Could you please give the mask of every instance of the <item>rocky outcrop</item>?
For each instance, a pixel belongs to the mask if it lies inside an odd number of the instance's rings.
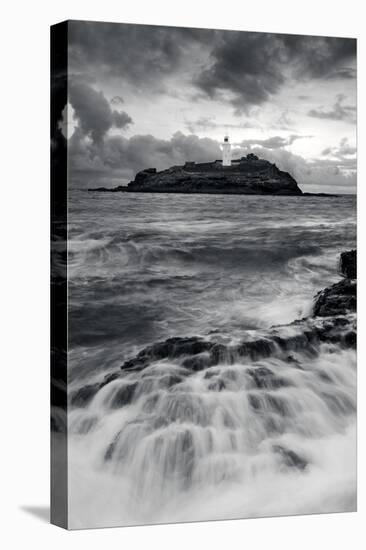
[[[307,318],[296,321],[289,325],[273,327],[256,338],[244,338],[240,344],[232,345],[225,345],[214,340],[197,337],[175,337],[154,344],[145,348],[134,357],[126,361],[121,367],[122,371],[141,370],[154,361],[165,359],[178,360],[182,367],[192,372],[200,370],[223,363],[231,364],[241,359],[246,358],[254,361],[275,355],[288,362],[295,361],[291,353],[299,351],[310,354],[316,354],[316,348],[322,343],[332,343],[339,344],[345,347],[354,347],[356,343],[356,333],[355,318],[348,315],[356,311],[356,281],[347,277],[345,279],[325,289],[316,295],[312,315]],[[350,251],[341,254],[341,274],[354,273],[352,269],[355,265],[356,251]],[[265,385],[269,379],[266,373],[260,373],[256,368],[255,372]]]
[[[340,257],[340,270],[341,274],[347,278],[354,279],[357,277],[357,257],[356,250],[347,251],[342,253]]]
[[[325,316],[344,315],[350,312],[354,312],[356,309],[356,292],[357,286],[356,281],[347,278],[321,291],[316,297],[314,308],[314,315],[323,317]]]
[[[297,368],[302,368],[297,357],[298,352],[310,358],[316,357],[322,344],[333,344],[345,348],[356,348],[356,321],[354,313],[356,309],[356,281],[345,274],[355,274],[351,267],[355,265],[355,251],[342,254],[341,271],[345,278],[339,282],[321,291],[316,297],[311,315],[287,325],[275,326],[265,331],[249,332],[243,331],[242,341],[234,344],[225,344],[215,339],[214,332],[206,338],[197,336],[169,338],[146,347],[122,364],[120,369],[105,376],[99,383],[91,384],[70,394],[70,402],[74,407],[85,407],[100,389],[111,382],[124,377],[125,373],[141,371],[156,361],[167,360],[179,365],[179,371],[173,374],[168,371],[164,379],[164,388],[170,388],[195,372],[220,365],[229,365],[240,362],[254,364],[245,370],[249,385],[255,390],[274,390],[288,386],[290,382],[272,369],[255,362],[270,357],[275,357]],[[136,391],[136,382],[122,385],[114,396],[111,408],[117,408],[130,403]],[[209,391],[221,391],[225,389],[225,380],[218,378],[214,369],[208,369],[203,378],[210,378]],[[296,468],[304,469],[307,462],[279,447],[276,450],[285,462],[290,460]],[[254,396],[250,400],[251,408],[256,409],[261,408],[261,401]],[[274,401],[270,404],[274,409],[282,407],[281,401]]]
[[[290,363],[297,363],[292,354],[300,351],[311,356],[316,355],[318,346],[323,343],[330,343],[339,344],[346,348],[355,346],[355,320],[338,314],[331,319],[306,318],[295,322],[290,325],[278,326],[268,330],[266,334],[257,338],[249,339],[244,338],[240,344],[234,345],[225,345],[212,340],[207,340],[197,337],[188,338],[191,344],[187,345],[187,338],[175,338],[154,344],[144,349],[136,356],[124,362],[121,368],[125,372],[142,370],[154,361],[168,359],[174,361],[178,361],[183,368],[190,372],[194,372],[221,364],[233,364],[242,360],[256,361],[273,356]],[[253,379],[257,385],[271,386],[273,383],[269,369],[257,370],[253,371]],[[199,351],[202,347],[203,351]]]
[[[345,315],[348,313],[356,311],[357,301],[356,264],[356,249],[351,251],[343,252],[340,257],[340,271],[344,279],[320,292],[315,298],[315,302],[313,310],[315,316],[323,316]]]
[[[133,181],[126,187],[121,186],[111,189],[103,188],[89,189],[93,191],[168,193],[240,194],[263,195],[303,195],[295,180],[289,173],[281,171],[276,165],[250,154],[245,157],[233,161],[231,166],[223,166],[221,160],[205,163],[188,162],[182,166],[175,166],[159,172],[154,168],[149,168],[139,172]]]

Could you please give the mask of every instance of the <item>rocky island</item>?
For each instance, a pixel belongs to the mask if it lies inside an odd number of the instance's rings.
[[[275,165],[251,153],[246,156],[236,160],[232,160],[229,165],[225,165],[221,160],[203,163],[187,162],[183,165],[177,165],[165,170],[159,171],[154,168],[145,169],[137,173],[134,180],[126,186],[120,186],[113,188],[107,188],[103,187],[91,189],[88,191],[111,192],[136,192],[159,193],[175,193],[232,194],[255,195],[299,195],[303,194],[294,178],[287,172],[282,171]]]

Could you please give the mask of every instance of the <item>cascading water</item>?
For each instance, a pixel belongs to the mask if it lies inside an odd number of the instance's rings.
[[[177,364],[164,361],[154,363],[140,372],[129,373],[103,386],[87,406],[74,409],[69,418],[71,436],[80,438],[73,443],[70,460],[83,470],[85,459],[94,466],[89,472],[95,506],[93,520],[102,525],[110,520],[104,502],[99,502],[98,478],[109,478],[110,498],[120,503],[119,513],[130,523],[152,522],[308,512],[338,511],[353,508],[355,483],[354,427],[353,423],[356,406],[355,356],[353,351],[338,352],[326,345],[316,357],[288,363],[275,358],[243,364],[217,365],[192,374]],[[76,469],[71,480],[72,495],[78,485]],[[212,510],[212,501],[205,502],[204,496],[217,499],[218,511]]]
[[[291,232],[289,227],[277,228],[286,217],[286,203],[277,198],[274,220],[261,219],[264,199],[251,198],[251,208],[257,207],[257,234],[242,245],[246,259],[239,259],[236,244],[243,218],[241,210],[234,211],[230,224],[220,222],[221,206],[211,196],[212,212],[206,207],[205,213],[210,230],[197,226],[198,211],[187,221],[169,220],[168,227],[153,230],[154,208],[144,215],[146,234],[125,219],[121,238],[106,236],[97,249],[98,234],[88,231],[89,249],[77,243],[86,239],[75,231],[69,291],[74,339],[70,345],[69,434],[69,513],[71,527],[103,526],[355,510],[356,502],[356,355],[352,346],[343,345],[340,337],[318,337],[322,329],[312,321],[285,325],[311,312],[313,296],[318,290],[339,278],[335,270],[340,241],[346,241],[349,206],[340,202],[338,218],[327,233],[326,205],[312,215],[319,219],[308,227],[302,204],[296,199],[299,212],[296,240],[301,232],[303,246],[295,248],[282,241],[266,258],[264,252],[258,260],[252,250],[261,243],[270,248],[271,238]],[[200,239],[227,252],[193,252]],[[346,333],[354,320],[353,313],[340,318],[338,331]],[[169,343],[155,344],[169,336],[194,336]],[[90,311],[82,307],[91,290],[95,298]],[[118,213],[105,198],[117,226]],[[176,242],[174,231],[179,233],[179,249],[169,250]],[[167,211],[184,208],[174,202]],[[342,248],[353,245],[352,234]],[[151,326],[148,308],[156,322]],[[323,239],[322,249],[314,244]],[[94,327],[89,335],[84,326]],[[238,199],[224,197],[233,204]],[[89,220],[90,212],[81,212]],[[275,323],[284,325],[271,329]]]

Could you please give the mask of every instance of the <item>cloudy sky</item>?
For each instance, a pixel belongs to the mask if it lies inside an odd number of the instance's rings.
[[[220,144],[225,134],[229,134],[234,150],[233,155],[239,157],[251,151],[277,164],[283,170],[290,171],[304,191],[354,193],[356,186],[356,41],[352,39],[213,30],[86,22],[69,22],[69,103],[64,112],[63,130],[69,139],[70,181],[78,187],[111,186],[128,183],[137,171],[150,167],[162,169],[190,160],[203,161],[221,158]]]

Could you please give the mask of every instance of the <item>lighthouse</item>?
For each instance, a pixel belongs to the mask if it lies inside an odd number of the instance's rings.
[[[223,156],[222,163],[223,166],[231,166],[231,145],[229,142],[229,137],[225,135],[224,140],[224,141],[222,145]]]

